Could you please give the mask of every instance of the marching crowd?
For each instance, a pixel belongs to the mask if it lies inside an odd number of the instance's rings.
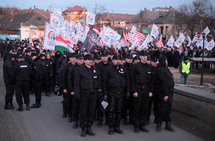
[[[51,92],[63,96],[62,106],[63,104],[62,117],[64,118],[68,117],[69,122],[73,122],[73,129],[81,127],[81,136],[91,135],[95,135],[91,128],[96,118],[98,122],[96,126],[102,126],[105,122],[109,127],[108,134],[112,135],[115,132],[119,134],[124,134],[120,127],[121,120],[123,120],[123,124],[128,125],[129,123],[134,125],[134,133],[140,133],[138,131],[149,132],[145,125],[149,124],[152,106],[155,117],[156,131],[161,131],[162,124],[163,120],[166,124],[165,129],[174,132],[170,119],[174,85],[173,75],[168,68],[169,65],[178,68],[184,58],[201,55],[201,49],[196,49],[190,50],[186,46],[181,54],[177,49],[149,47],[150,48],[140,51],[124,47],[117,49],[105,47],[96,47],[94,51],[90,53],[87,50],[81,51],[81,43],[74,47],[75,53],[45,50],[42,47],[40,40],[34,40],[34,46],[30,45],[28,40],[16,40],[8,40],[0,41],[0,51],[4,61],[3,68],[3,75],[6,88],[5,103],[5,109],[10,110],[14,109],[13,100],[13,96],[15,91],[16,101],[19,104],[18,111],[24,111],[24,105],[27,111],[33,108],[38,108],[42,106],[41,93],[44,92],[46,96],[50,96]],[[35,94],[35,103],[30,106],[29,92]],[[207,53],[213,56],[213,51]],[[107,107],[104,105],[107,103]]]

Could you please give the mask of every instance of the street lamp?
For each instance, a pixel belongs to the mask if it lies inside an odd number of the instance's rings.
[[[203,79],[204,65],[204,54],[205,40],[205,33],[202,34],[203,38],[203,47],[202,60],[202,65],[201,74],[201,78],[200,85],[203,85]]]

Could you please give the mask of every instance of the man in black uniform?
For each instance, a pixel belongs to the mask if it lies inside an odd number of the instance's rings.
[[[97,95],[95,95],[99,92],[101,95],[101,88],[100,75],[98,71],[95,67],[92,66],[92,56],[89,54],[88,54],[84,56],[84,62],[85,64],[77,69],[75,72],[74,83],[74,94],[75,98],[80,98],[80,126],[82,130],[81,132],[81,136],[84,137],[86,136],[86,133],[93,136],[96,133],[92,132],[91,127],[93,124],[94,117],[95,115],[96,99]]]
[[[157,132],[161,131],[162,122],[165,121],[166,125],[165,129],[169,131],[174,132],[174,130],[172,127],[170,122],[171,120],[170,116],[171,112],[173,95],[174,83],[173,75],[167,67],[168,66],[168,62],[165,56],[161,56],[159,59],[159,65],[155,74],[155,81],[158,85],[157,84],[158,107],[158,121],[156,129]]]
[[[26,104],[26,110],[30,110],[30,104],[29,106],[30,101],[29,94],[29,84],[30,78],[32,71],[31,66],[28,65],[28,63],[26,63],[23,55],[19,55],[18,58],[18,63],[13,67],[12,71],[12,75],[13,81],[15,85],[16,97],[17,102],[19,106],[18,111],[23,111],[23,106],[22,95],[24,99],[24,103]]]
[[[74,74],[75,70],[82,66],[83,64],[83,55],[79,54],[76,57],[76,63],[73,67],[69,68],[68,83],[68,88],[70,93],[71,91],[72,99],[68,99],[70,100],[66,103],[70,104],[68,106],[69,108],[72,112],[72,119],[74,122],[73,127],[74,129],[78,128],[79,112],[80,103],[80,99],[74,98]],[[73,101],[70,101],[71,100]]]
[[[149,97],[153,96],[152,95],[152,91],[153,85],[151,75],[151,66],[147,64],[147,54],[143,51],[141,51],[139,55],[141,61],[133,66],[132,70],[131,89],[131,90],[133,94],[133,105],[134,123],[135,132],[138,133],[140,128],[143,132],[149,132],[149,130],[145,128],[145,126],[147,122],[148,111]]]
[[[131,119],[133,118],[132,115],[132,95],[129,94],[129,97],[125,98],[127,97],[125,97],[123,109],[122,117],[124,121],[124,125],[128,125],[128,120],[127,115],[128,117],[128,110],[129,112],[129,120],[131,124],[133,120]],[[126,62],[123,66],[126,70],[129,76],[129,82],[131,79],[131,74],[133,63],[132,65],[133,60],[132,56],[128,54],[125,56],[125,60]]]
[[[99,71],[101,78],[102,92],[104,91],[103,87],[103,83],[104,77],[103,78],[104,71],[107,67],[111,65],[111,63],[112,62],[108,61],[108,52],[104,52],[101,56],[101,62],[99,63],[95,66]],[[103,114],[104,116],[103,111],[100,107],[101,103],[103,99],[103,96],[99,97],[97,99],[97,107],[96,105],[97,110],[97,114],[98,122],[97,126],[102,126],[103,116]]]
[[[5,109],[14,109],[13,103],[12,100],[13,102],[13,98],[14,88],[12,82],[12,72],[11,72],[13,67],[15,64],[16,59],[16,55],[15,54],[11,54],[10,57],[10,59],[8,59],[4,62],[3,67],[3,75],[6,88],[5,103]]]
[[[30,107],[32,108],[37,108],[41,107],[41,99],[42,83],[42,74],[43,66],[42,62],[38,56],[38,54],[36,53],[32,53],[32,55],[31,59],[33,60],[32,64],[33,72],[34,90],[35,94],[35,102],[37,102]]]
[[[114,55],[112,61],[113,65],[111,65],[105,69],[104,76],[103,86],[104,90],[104,94],[107,94],[108,102],[109,106],[108,107],[108,119],[109,129],[109,133],[111,136],[114,132],[114,131],[120,134],[123,134],[123,132],[120,128],[121,115],[122,115],[123,102],[127,93],[129,94],[130,89],[129,84],[129,76],[126,71],[121,65],[120,67],[120,56],[116,55]],[[126,91],[126,95],[125,93]]]
[[[74,53],[70,54],[68,54],[68,62],[63,66],[62,71],[62,80],[63,96],[63,116],[61,117],[66,117],[66,115],[69,115],[69,122],[73,121],[72,120],[72,113],[71,109],[72,110],[71,106],[70,102],[71,104],[71,96],[70,92],[71,93],[68,89],[68,81],[69,69],[73,67],[74,64],[75,66],[76,60],[76,54]]]

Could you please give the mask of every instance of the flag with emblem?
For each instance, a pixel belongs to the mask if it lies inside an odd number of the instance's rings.
[[[152,37],[157,38],[157,37],[159,34],[159,27],[154,24],[153,25],[151,31],[151,35]]]
[[[176,40],[175,45],[178,49],[179,48],[185,40],[185,37],[183,33],[180,33],[179,36],[180,37]]]
[[[55,48],[56,38],[57,32],[55,27],[47,23],[46,22],[45,31],[45,37],[43,47],[45,49],[54,50]]]
[[[188,35],[187,34],[188,45],[187,43],[188,48],[190,46],[192,41],[191,40],[190,36]]]
[[[212,39],[206,46],[205,48],[208,50],[212,50],[214,48],[215,44],[214,40]]]
[[[96,14],[88,10],[87,12],[86,23],[90,25],[94,25],[95,21],[95,18]]]
[[[173,48],[175,40],[174,40],[173,36],[171,36],[166,45],[168,45],[168,46]]]
[[[92,29],[90,29],[85,40],[83,45],[82,50],[88,50],[89,52],[93,52],[95,47],[97,46],[97,42],[96,44],[97,40],[97,33]]]

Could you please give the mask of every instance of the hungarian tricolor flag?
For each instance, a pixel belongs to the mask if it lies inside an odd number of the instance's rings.
[[[61,51],[62,52],[67,51],[74,52],[73,48],[72,50],[72,45],[70,45],[69,41],[64,40],[61,36],[56,36],[55,49],[55,51]]]
[[[37,27],[35,25],[31,24],[30,25],[30,29],[33,30],[37,30]]]

